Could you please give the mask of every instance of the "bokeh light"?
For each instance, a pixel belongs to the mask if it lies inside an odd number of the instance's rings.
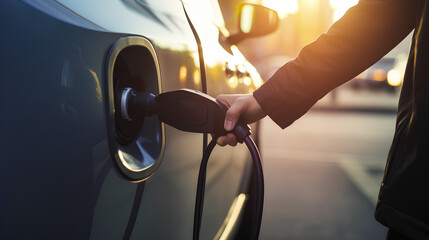
[[[280,18],[284,18],[291,14],[298,12],[299,8],[297,1],[298,0],[263,0],[262,5],[263,5],[274,10],[276,10]]]
[[[393,69],[389,71],[387,75],[388,84],[392,86],[397,86],[401,85],[402,76],[397,70]]]

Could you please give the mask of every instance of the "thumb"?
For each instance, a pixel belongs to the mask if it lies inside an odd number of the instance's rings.
[[[240,101],[238,98],[237,100],[233,102],[233,103],[226,113],[226,116],[224,126],[225,130],[230,131],[234,128],[237,123],[239,118],[241,114],[245,109],[246,106],[244,101]]]

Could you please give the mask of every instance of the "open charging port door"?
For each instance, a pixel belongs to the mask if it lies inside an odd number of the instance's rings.
[[[107,90],[108,101],[107,108],[107,112],[109,143],[110,151],[119,170],[127,179],[134,181],[142,181],[150,177],[156,170],[159,166],[163,156],[165,139],[164,124],[160,122],[156,116],[152,116],[141,119],[125,119],[120,113],[121,94],[124,88],[132,88],[142,92],[149,92],[155,94],[161,93],[160,74],[157,57],[154,49],[151,43],[146,39],[142,37],[127,37],[121,39],[113,45],[109,53],[106,64]]]

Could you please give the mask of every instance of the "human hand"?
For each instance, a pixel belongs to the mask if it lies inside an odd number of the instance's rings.
[[[240,95],[236,94],[232,95],[226,95],[222,94],[215,98],[229,108],[226,114],[224,125],[225,130],[230,131],[234,128],[237,123],[239,119],[245,123],[249,124],[261,119],[267,115],[252,94]],[[217,143],[221,146],[229,145],[234,146],[238,144],[236,138],[233,133],[229,133],[225,136],[222,136],[217,139]]]

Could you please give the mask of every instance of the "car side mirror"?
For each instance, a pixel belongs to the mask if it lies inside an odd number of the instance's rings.
[[[231,35],[228,40],[231,44],[235,44],[247,38],[254,37],[262,36],[270,33],[276,30],[279,24],[279,18],[277,12],[274,10],[260,5],[245,3],[240,5],[239,10],[239,33]]]

